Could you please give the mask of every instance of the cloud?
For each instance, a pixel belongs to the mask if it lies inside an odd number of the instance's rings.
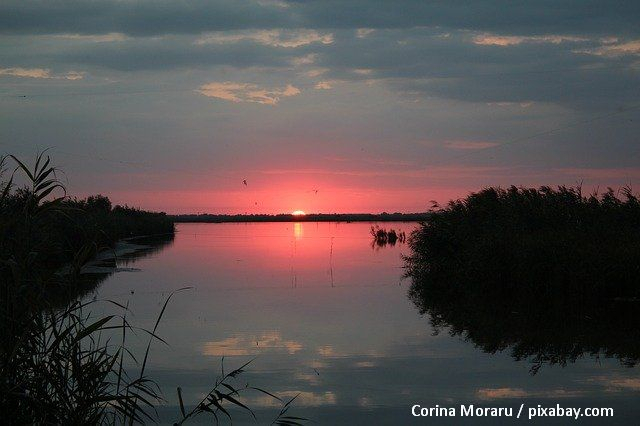
[[[356,31],[356,37],[360,38],[364,38],[375,32],[375,29],[369,28],[358,28]]]
[[[105,71],[223,70],[227,72],[265,70],[283,73],[282,81],[291,81],[293,86],[311,85],[326,90],[332,81],[364,81],[380,83],[412,101],[434,98],[487,103],[554,103],[573,108],[606,109],[635,100],[640,77],[632,62],[640,55],[640,29],[631,19],[640,11],[638,2],[623,2],[615,8],[595,9],[589,5],[576,6],[571,0],[558,0],[551,9],[532,3],[516,9],[504,7],[508,2],[497,0],[484,4],[469,2],[430,3],[401,0],[392,4],[364,0],[313,2],[273,0],[251,0],[189,1],[189,7],[167,0],[128,2],[101,0],[90,2],[44,2],[6,0],[0,4],[0,32],[15,37],[28,37],[20,43],[4,44],[2,53],[7,62],[29,68],[45,65],[54,69],[59,66],[95,67]],[[273,104],[286,95],[278,95],[277,90],[251,100],[235,95],[233,100]],[[260,74],[233,77],[260,84]],[[314,79],[322,74],[321,81],[298,81],[296,77]],[[31,63],[35,57],[46,62]],[[57,34],[51,37],[36,34]]]
[[[632,40],[627,42],[621,43],[612,42],[607,40],[603,40],[603,46],[595,48],[578,50],[575,52],[581,53],[585,53],[593,55],[614,58],[631,55],[636,56],[640,55],[640,40]]]
[[[133,37],[114,43],[103,42],[99,43],[79,40],[73,41],[58,39],[54,49],[51,48],[51,40],[47,37],[37,37],[28,54],[20,46],[5,52],[5,57],[16,63],[24,63],[36,54],[54,63],[62,65],[75,64],[97,67],[108,70],[129,71],[157,71],[179,69],[189,69],[222,66],[229,66],[241,69],[256,67],[264,68],[269,67],[285,68],[290,67],[291,60],[306,54],[298,49],[290,49],[260,44],[252,41],[233,43],[211,43],[197,44],[194,37],[173,35],[161,37]]]
[[[321,82],[317,82],[314,87],[315,89],[324,90],[328,90],[333,88],[333,82],[331,81],[319,81]]]
[[[45,79],[55,79],[78,80],[83,78],[83,73],[72,71],[70,71],[64,74],[56,75],[52,74],[49,69],[39,68],[23,68],[17,67],[15,68],[0,68],[0,75],[28,78]]]
[[[5,75],[19,77],[36,78],[47,79],[52,78],[50,71],[51,70],[39,68],[28,68],[30,69],[22,68],[2,68],[0,71],[0,75]]]
[[[110,33],[106,34],[91,35],[79,34],[63,34],[55,35],[52,37],[67,40],[74,40],[83,42],[98,43],[118,42],[127,40],[129,37],[121,33]]]
[[[326,68],[320,68],[318,69],[312,69],[306,72],[305,75],[307,75],[309,77],[317,77],[328,72],[330,70]]]
[[[637,17],[640,13],[640,5],[635,0],[617,1],[615,7],[603,7],[596,3],[586,3],[574,0],[558,0],[542,5],[538,2],[530,2],[514,8],[509,0],[438,2],[424,2],[412,0],[399,0],[392,2],[382,2],[375,0],[328,0],[320,2],[273,0],[230,0],[177,2],[172,0],[142,0],[136,1],[96,0],[89,2],[66,1],[46,2],[35,0],[4,0],[0,5],[0,27],[4,33],[35,34],[73,33],[84,34],[104,34],[116,32],[131,35],[196,34],[209,31],[286,28],[382,29],[427,26],[449,29],[461,29],[502,34],[514,34],[519,31],[524,35],[592,33],[610,35],[612,28],[621,33],[638,34]]]
[[[202,36],[195,41],[196,44],[212,44],[235,43],[243,41],[250,41],[269,46],[288,48],[295,48],[315,43],[326,44],[330,44],[334,42],[333,34],[329,33],[321,33],[317,31],[308,29],[286,30],[275,29],[273,30],[247,31],[233,32],[219,32],[206,34]]]
[[[517,106],[521,107],[522,108],[527,108],[533,105],[535,103],[533,102],[507,102],[503,101],[501,102],[487,102],[486,104],[490,106],[506,107]]]
[[[629,87],[637,87],[640,77],[633,69],[631,60],[620,60],[613,64],[606,57],[576,53],[576,42],[582,48],[601,47],[601,37],[573,35],[510,36],[489,38],[486,33],[477,33],[460,30],[447,32],[448,36],[443,38],[441,29],[415,28],[408,30],[379,30],[364,39],[336,32],[336,42],[319,52],[313,68],[330,70],[323,75],[323,80],[365,81],[370,80],[381,82],[394,91],[412,100],[436,97],[470,102],[527,104],[531,102],[564,104],[576,109],[600,107],[631,102],[636,95]]]
[[[373,69],[367,68],[354,68],[356,69],[352,69],[352,72],[358,75],[366,76],[371,75],[374,71]]]
[[[213,97],[234,102],[248,102],[272,105],[276,105],[281,98],[295,96],[300,94],[300,90],[293,85],[289,84],[283,88],[276,88],[266,89],[250,83],[222,82],[210,82],[199,87],[198,92],[207,97]]]
[[[589,40],[583,37],[559,35],[529,36],[504,36],[489,34],[481,34],[473,37],[473,43],[479,45],[507,46],[518,45],[524,43],[546,43],[559,44],[565,42],[580,42]]]
[[[505,2],[493,0],[492,6],[458,2],[431,4],[405,0],[398,0],[399,6],[364,0],[349,2],[300,2],[241,0],[193,1],[183,8],[168,0],[129,2],[99,0],[70,7],[66,2],[46,3],[7,0],[0,5],[0,32],[28,38],[34,43],[21,43],[11,51],[3,51],[3,57],[26,68],[34,57],[47,59],[46,65],[52,67],[71,64],[117,71],[217,70],[228,67],[225,71],[267,69],[285,74],[293,68],[301,68],[281,78],[295,86],[310,85],[325,89],[328,84],[294,80],[305,76],[315,80],[320,74],[322,81],[375,81],[413,101],[431,98],[488,103],[556,103],[576,109],[585,108],[603,109],[633,101],[640,78],[632,63],[640,53],[639,27],[631,25],[633,13],[639,11],[640,5],[629,2],[606,10],[596,10],[588,5],[578,7],[568,0],[557,1],[552,9],[529,3],[518,9],[504,8]],[[58,34],[52,46],[50,37],[34,37],[30,34]],[[260,84],[258,73],[240,78]],[[261,103],[275,103],[264,98]],[[496,7],[505,13],[495,14]]]
[[[316,60],[318,55],[313,53],[311,53],[306,55],[298,57],[292,58],[291,63],[295,66],[302,66],[309,65],[313,64]]]
[[[467,141],[449,141],[444,144],[446,148],[457,150],[481,150],[497,146],[500,144],[493,142],[489,142]]]
[[[286,3],[274,1],[236,0],[221,0],[215,1],[193,0],[185,2],[178,2],[171,0],[143,0],[137,1],[97,0],[89,2],[65,1],[50,2],[34,0],[5,0],[0,5],[0,27],[4,33],[30,34],[50,34],[69,33],[91,35],[114,33],[120,33],[132,36],[154,36],[166,34],[196,34],[208,31],[251,29],[266,29],[292,26],[294,17],[287,7],[281,7]]]

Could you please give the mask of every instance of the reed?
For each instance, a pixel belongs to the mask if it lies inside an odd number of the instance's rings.
[[[583,195],[580,187],[553,189],[547,186],[537,189],[512,187],[507,189],[487,188],[462,200],[452,201],[445,207],[432,210],[428,218],[409,238],[411,254],[406,260],[408,274],[420,278],[424,285],[436,286],[447,292],[473,292],[483,297],[489,297],[496,292],[525,299],[531,295],[568,298],[573,296],[575,304],[585,294],[605,299],[617,297],[627,298],[640,297],[640,203],[630,188]]]
[[[580,187],[538,188],[488,188],[442,207],[435,207],[409,240],[411,254],[405,258],[406,271],[412,282],[409,295],[421,313],[428,315],[435,330],[448,329],[450,334],[462,336],[489,353],[510,349],[514,358],[532,360],[534,373],[544,364],[566,364],[586,355],[615,357],[628,366],[636,365],[640,359],[637,311],[640,300],[640,204],[630,188],[583,195]]]
[[[387,230],[376,225],[370,228],[370,233],[373,238],[373,246],[382,247],[388,245],[394,246],[397,242],[404,243],[406,239],[406,235],[404,231],[397,232],[393,229]]]
[[[12,156],[17,165],[7,180],[0,179],[0,315],[0,409],[4,420],[12,424],[130,424],[157,420],[155,406],[162,401],[162,392],[145,372],[153,341],[164,342],[158,333],[163,314],[174,292],[167,298],[152,330],[136,328],[127,319],[128,308],[112,301],[106,301],[124,314],[94,317],[89,311],[94,301],[82,302],[73,297],[62,306],[50,295],[82,282],[81,269],[100,248],[117,238],[160,231],[173,231],[173,225],[165,216],[126,207],[113,207],[105,196],[90,197],[85,200],[70,200],[48,157],[39,154],[32,169]],[[302,424],[306,419],[286,414],[291,404],[266,391],[248,386],[234,387],[231,381],[244,371],[246,364],[216,380],[210,393],[187,414],[180,390],[178,390],[181,411],[177,422],[181,424],[200,414],[210,413],[217,424],[219,415],[231,416],[225,406],[233,405],[252,411],[236,397],[242,392],[253,391],[265,393],[282,402],[283,408],[273,424],[292,425]],[[145,332],[150,339],[140,363],[127,346],[127,336],[132,332]],[[13,184],[16,173],[22,173],[29,183],[26,187],[15,189]],[[0,158],[0,170],[6,171],[7,158]],[[136,365],[140,372],[134,376],[127,365]]]

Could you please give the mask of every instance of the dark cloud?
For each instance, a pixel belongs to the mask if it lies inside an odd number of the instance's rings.
[[[638,96],[637,60],[640,48],[618,55],[594,54],[610,43],[625,43],[640,37],[640,3],[636,1],[616,2],[615,6],[596,1],[579,0],[514,2],[501,0],[429,2],[408,0],[300,1],[261,0],[181,1],[158,0],[128,1],[69,1],[63,2],[11,0],[0,3],[0,30],[17,42],[3,45],[3,67],[75,67],[82,71],[84,67],[123,71],[146,71],[230,66],[237,68],[291,68],[296,58],[312,55],[314,62],[300,67],[328,69],[321,79],[351,80],[384,80],[397,90],[414,97],[438,97],[475,102],[550,102],[582,108],[625,104]],[[261,31],[280,32],[287,41],[296,37],[295,29],[286,34],[286,28],[302,28],[320,35],[330,34],[333,42],[311,41],[285,46],[254,36]],[[111,42],[101,42],[81,37],[48,39],[36,34],[125,34]],[[196,42],[206,32],[234,36],[206,44]],[[358,33],[358,28],[376,29],[372,32]]]
[[[430,2],[419,0],[290,1],[264,0],[181,1],[165,0],[119,1],[68,1],[64,2],[17,0],[4,0],[0,6],[0,30],[5,33],[39,34],[56,33],[98,34],[116,32],[132,35],[159,35],[235,29],[285,28],[407,28],[422,26],[494,32],[504,34],[621,34],[629,36],[639,33],[640,3],[634,0],[611,3],[591,0],[550,0],[519,2],[504,0],[483,1],[457,0]]]
[[[191,34],[205,31],[256,28],[271,28],[288,25],[291,21],[290,17],[283,13],[280,7],[268,3],[246,0],[225,0],[212,2],[204,0],[188,1],[159,0],[121,1],[100,0],[92,1],[72,0],[63,2],[10,0],[0,3],[0,31],[4,33],[35,34],[73,33],[84,34],[103,34],[117,32],[135,36],[173,34]]]
[[[634,54],[614,56],[597,55],[593,53],[610,46],[599,39],[579,38],[534,38],[516,37],[506,38],[494,37],[488,41],[477,34],[466,32],[443,33],[432,30],[385,30],[376,32],[365,38],[351,37],[337,37],[334,44],[324,47],[318,56],[317,66],[329,69],[326,78],[345,80],[379,80],[388,82],[393,88],[412,97],[438,97],[473,102],[545,102],[580,108],[614,108],[636,101],[640,93],[640,77],[637,71],[638,52]]]
[[[293,0],[288,3],[297,5],[306,25],[321,27],[350,28],[359,27],[382,28],[408,28],[418,26],[435,26],[447,29],[462,29],[510,34],[570,34],[577,33],[606,34],[610,33],[637,34],[639,30],[637,21],[640,14],[640,3],[633,1],[618,2],[614,5],[600,1],[568,0],[542,0],[519,2],[504,0],[483,1],[463,0],[436,1],[404,0],[390,2],[382,0],[359,0],[346,2],[338,0],[322,1]]]
[[[154,70],[166,70],[180,68],[186,68],[220,66],[230,66],[239,68],[256,67],[285,67],[297,55],[289,49],[274,47],[268,47],[254,43],[245,42],[232,44],[198,45],[192,42],[172,39],[166,40],[135,40],[130,42],[92,46],[84,46],[61,54],[54,60],[64,62],[101,67],[123,71]]]
[[[635,101],[640,93],[640,78],[636,69],[640,44],[625,54],[604,55],[602,50],[629,43],[629,39],[605,40],[599,37],[549,35],[545,36],[501,36],[464,30],[448,31],[431,28],[377,30],[364,34],[352,29],[327,32],[238,31],[213,33],[204,36],[182,35],[117,38],[113,41],[97,42],[90,37],[28,37],[27,49],[18,35],[3,47],[4,67],[40,67],[54,65],[59,69],[81,71],[96,69],[124,71],[159,71],[226,66],[238,69],[259,68],[286,71],[290,80],[294,68],[301,78],[312,68],[326,71],[315,80],[334,80],[351,81],[374,80],[385,82],[395,90],[413,98],[435,97],[472,102],[536,102],[555,103],[582,109],[615,108]]]

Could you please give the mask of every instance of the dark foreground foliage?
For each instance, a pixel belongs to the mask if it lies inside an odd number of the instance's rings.
[[[531,359],[534,363],[534,373],[544,363],[567,364],[586,354],[617,357],[626,365],[636,365],[640,357],[640,203],[629,189],[584,196],[579,188],[552,188],[528,189],[512,187],[508,189],[490,188],[432,211],[429,217],[410,237],[412,253],[406,260],[408,274],[412,279],[410,296],[421,312],[427,314],[435,328],[448,327],[453,335],[462,335],[490,353],[508,349],[516,359]]]
[[[32,169],[15,159],[18,168],[0,186],[0,412],[7,424],[131,424],[156,420],[154,406],[164,400],[161,391],[145,372],[153,341],[164,342],[158,335],[159,323],[173,293],[167,299],[152,330],[135,329],[127,319],[127,307],[111,301],[118,314],[95,318],[88,311],[93,302],[82,303],[77,300],[89,275],[94,283],[104,278],[103,274],[83,274],[83,270],[100,248],[112,245],[117,239],[139,235],[173,233],[173,225],[164,214],[150,213],[125,207],[112,208],[108,198],[99,196],[81,200],[68,200],[48,157],[39,155]],[[235,406],[251,411],[238,397],[246,391],[258,391],[279,398],[263,390],[236,383],[247,364],[216,379],[211,391],[202,402],[185,406],[179,388],[177,392],[180,409],[176,416],[180,424],[201,413],[210,413],[217,423],[219,417],[230,416],[226,407]],[[149,339],[144,355],[134,355],[127,348],[127,337],[132,332],[145,333]],[[292,401],[282,401],[283,408],[272,424],[295,425],[306,420],[286,414]],[[30,183],[28,188],[13,190],[13,176],[21,171]],[[135,374],[126,367],[134,365]],[[0,170],[6,162],[0,158]],[[71,297],[59,298],[60,293]]]
[[[72,260],[80,253],[87,256],[94,256],[98,250],[111,247],[119,240],[133,237],[174,233],[174,226],[165,213],[150,212],[125,206],[112,206],[108,198],[100,195],[92,196],[85,199],[73,199],[65,197],[63,192],[53,199],[47,189],[64,189],[44,170],[38,171],[26,169],[35,178],[32,187],[19,188],[6,194],[0,202],[0,258],[7,259],[11,257],[22,258],[28,257],[25,250],[34,250],[38,254],[30,259],[33,263],[30,269],[49,274]],[[7,272],[4,268],[2,274]]]

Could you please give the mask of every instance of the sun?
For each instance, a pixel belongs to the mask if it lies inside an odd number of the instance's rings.
[[[306,213],[304,211],[300,210],[296,210],[291,213],[291,214],[295,216],[304,216]]]

